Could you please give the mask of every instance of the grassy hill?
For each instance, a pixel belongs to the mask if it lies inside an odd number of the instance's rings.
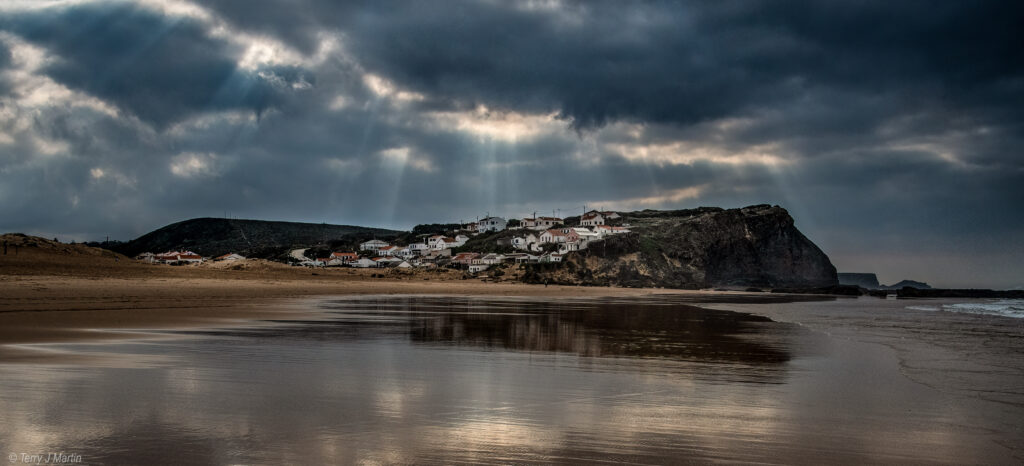
[[[340,240],[353,243],[374,238],[387,240],[405,232],[393,230],[344,225],[252,220],[239,220],[219,218],[197,218],[168,225],[130,241],[109,246],[113,250],[132,257],[143,252],[161,252],[171,250],[188,249],[205,256],[215,256],[232,252],[254,257],[276,258],[290,249],[308,247]]]

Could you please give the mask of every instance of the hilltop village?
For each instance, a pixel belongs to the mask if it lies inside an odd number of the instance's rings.
[[[586,249],[591,243],[612,235],[630,233],[629,225],[622,224],[620,215],[614,212],[592,210],[573,220],[571,227],[564,219],[556,217],[539,217],[512,219],[490,216],[471,223],[457,225],[443,234],[424,234],[412,241],[400,244],[373,238],[359,243],[357,250],[325,251],[319,248],[316,257],[307,257],[307,252],[314,248],[292,250],[289,259],[293,265],[308,267],[401,268],[430,268],[447,267],[478,273],[503,263],[560,263],[565,254]],[[197,264],[209,261],[234,261],[246,258],[233,252],[210,258],[189,251],[169,251],[162,253],[143,252],[135,258],[146,262],[176,265]]]

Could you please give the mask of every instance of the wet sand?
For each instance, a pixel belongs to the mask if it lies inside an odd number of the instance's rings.
[[[625,463],[629,464],[722,463],[795,464],[1018,464],[1021,460],[1022,406],[996,402],[941,388],[906,376],[905,357],[884,344],[856,337],[865,325],[888,329],[876,300],[783,303],[777,296],[693,294],[631,297],[573,298],[374,296],[308,297],[278,301],[304,313],[266,324],[156,331],[150,339],[40,345],[96,359],[55,364],[0,364],[0,409],[11,417],[0,428],[0,443],[19,452],[62,451],[81,455],[87,464],[270,464],[293,463],[330,464],[381,463],[422,464]],[[913,338],[921,327],[901,325],[882,340]],[[1016,364],[1011,349],[993,352],[994,361]],[[817,323],[839,320],[840,334]],[[992,373],[1012,384],[1015,375]]]
[[[179,267],[144,264],[128,261],[67,259],[57,262],[47,254],[38,262],[32,261],[30,254],[23,252],[16,263],[9,257],[0,256],[0,345],[114,338],[122,336],[115,331],[224,325],[273,318],[295,318],[296,308],[281,304],[283,299],[304,296],[386,294],[493,296],[639,296],[657,293],[695,293],[676,290],[546,286],[507,282],[484,282],[478,279],[463,280],[461,273],[445,271],[413,273],[349,269],[310,269],[258,262],[249,269],[237,270],[219,266]]]
[[[206,463],[357,462],[619,462],[652,463],[759,462],[789,464],[1020,464],[1024,442],[1024,320],[908,310],[906,302],[674,290],[563,287],[483,282],[444,272],[404,274],[352,269],[312,270],[255,262],[245,266],[173,267],[140,264],[120,259],[24,255],[0,260],[0,403],[15,421],[0,427],[0,442],[26,451],[71,449],[100,463],[167,462],[169,452],[194,451],[176,462]]]

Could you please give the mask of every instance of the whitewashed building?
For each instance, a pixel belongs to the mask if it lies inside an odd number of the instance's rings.
[[[372,259],[363,257],[357,260],[349,262],[352,267],[361,268],[366,268],[377,267],[378,263]]]
[[[601,236],[605,236],[617,234],[629,233],[630,231],[628,228],[619,226],[599,225],[594,227],[595,232]]]
[[[503,263],[506,259],[504,255],[500,254],[489,253],[481,259],[481,263],[489,265],[493,265]]]
[[[556,244],[561,243],[574,242],[578,240],[579,236],[570,227],[565,229],[554,229],[548,230],[540,235],[539,242],[543,244],[552,243]]]
[[[391,256],[396,255],[401,248],[397,246],[391,245],[383,246],[376,250],[379,255],[388,257]]]
[[[388,242],[380,240],[375,239],[364,242],[360,244],[360,250],[365,251],[373,251],[375,252],[384,247],[390,246]]]
[[[481,233],[491,231],[501,231],[506,229],[507,221],[500,217],[488,217],[477,222],[477,230]]]
[[[539,257],[539,262],[561,262],[563,255],[558,253],[547,253]]]
[[[536,244],[539,240],[537,236],[531,233],[529,233],[523,236],[516,236],[511,239],[512,247],[518,250],[531,250],[531,246]]]
[[[605,225],[605,217],[595,210],[590,212],[586,213],[581,217],[580,222],[580,226],[590,226]]]
[[[523,227],[526,228],[540,231],[552,228],[555,226],[563,223],[563,219],[556,217],[543,217],[525,218],[523,220]]]
[[[427,254],[431,248],[427,243],[413,243],[408,246],[409,251],[411,252],[413,256],[421,256]]]
[[[581,228],[575,227],[571,229],[581,241],[589,241],[597,239],[600,237],[600,234],[596,232],[586,228]]]

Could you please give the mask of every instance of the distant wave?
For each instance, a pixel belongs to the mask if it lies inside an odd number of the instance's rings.
[[[906,306],[906,309],[912,310],[929,311],[940,311],[999,316],[1015,318],[1024,318],[1024,300],[999,300],[1001,301],[946,304],[941,305],[941,307],[933,305],[918,305]]]

